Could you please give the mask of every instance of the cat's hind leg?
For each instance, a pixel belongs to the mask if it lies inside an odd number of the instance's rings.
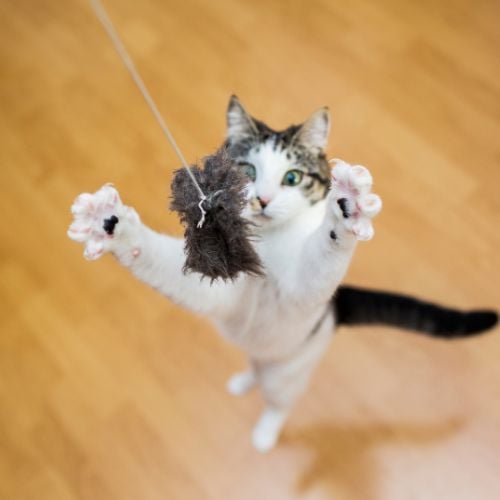
[[[252,441],[257,451],[266,452],[273,448],[277,441],[294,404],[307,388],[311,374],[328,346],[332,335],[331,330],[332,326],[331,321],[326,321],[320,331],[316,332],[313,338],[307,340],[305,344],[297,354],[285,360],[269,362],[255,363],[257,379],[266,406],[255,427],[252,434]]]

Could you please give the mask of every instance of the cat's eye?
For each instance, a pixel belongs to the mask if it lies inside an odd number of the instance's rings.
[[[256,169],[254,165],[248,163],[244,163],[242,164],[241,164],[244,170],[245,174],[252,182],[256,180]]]
[[[297,186],[302,180],[303,176],[303,172],[299,170],[291,170],[287,172],[286,173],[283,178],[282,184],[288,186]]]

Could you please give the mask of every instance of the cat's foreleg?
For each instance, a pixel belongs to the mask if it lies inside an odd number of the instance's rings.
[[[232,297],[231,288],[234,285],[215,282],[211,284],[209,280],[201,280],[198,273],[184,274],[182,270],[185,259],[183,240],[157,233],[142,223],[136,211],[132,208],[123,205],[115,188],[108,184],[93,194],[86,193],[78,196],[72,207],[74,220],[67,232],[70,238],[85,245],[84,256],[89,260],[94,260],[109,252],[115,255],[121,264],[129,269],[137,278],[156,289],[174,301],[196,312],[213,315],[222,314],[229,305]]]
[[[372,239],[374,232],[371,219],[381,210],[382,203],[378,195],[371,193],[372,177],[368,169],[359,165],[352,166],[342,161],[338,161],[332,172],[332,182],[331,189],[328,194],[325,215],[321,225],[309,238],[305,243],[297,269],[296,279],[298,292],[304,297],[308,296],[321,300],[327,300],[340,283],[347,270],[356,246],[357,241]]]

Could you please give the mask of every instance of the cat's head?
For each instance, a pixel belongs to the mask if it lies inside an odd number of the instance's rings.
[[[249,178],[248,191],[248,203],[242,215],[263,227],[273,227],[284,223],[325,197],[330,183],[330,171],[324,151],[328,138],[330,120],[327,108],[322,108],[300,125],[292,125],[281,131],[275,131],[262,122],[251,117],[242,106],[236,96],[231,96],[227,112],[227,144],[231,154]]]

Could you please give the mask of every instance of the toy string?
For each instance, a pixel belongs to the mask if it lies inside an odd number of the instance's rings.
[[[168,127],[159,110],[144,83],[110,19],[100,0],[90,0],[91,5],[113,44],[117,52],[143,96],[145,100],[159,124],[164,134],[189,175],[200,197],[200,202],[198,206],[201,212],[201,218],[197,225],[198,229],[202,227],[205,220],[206,211],[203,208],[202,204],[207,198],[203,192]]]

